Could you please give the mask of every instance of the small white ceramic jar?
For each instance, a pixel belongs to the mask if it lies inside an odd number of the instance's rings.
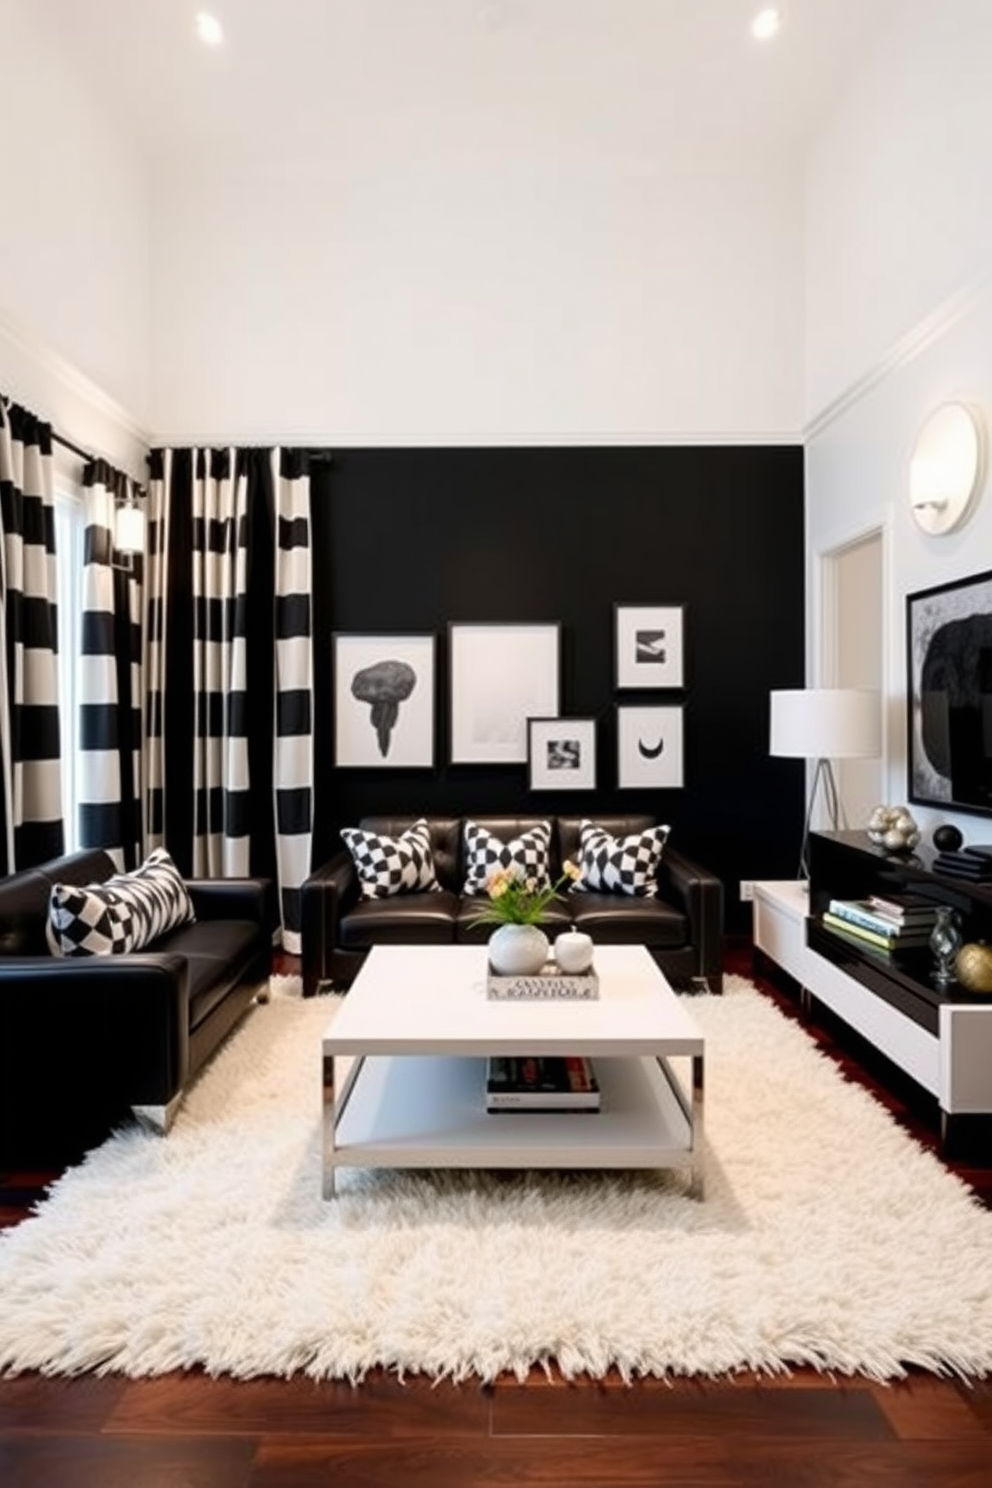
[[[554,956],[559,969],[565,974],[579,974],[588,970],[592,964],[594,945],[591,937],[573,928],[568,931],[560,933],[554,941]]]

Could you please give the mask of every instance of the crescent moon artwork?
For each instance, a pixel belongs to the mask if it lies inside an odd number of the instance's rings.
[[[617,705],[617,789],[646,790],[680,789],[684,784],[683,761],[683,706],[679,704],[653,705]]]

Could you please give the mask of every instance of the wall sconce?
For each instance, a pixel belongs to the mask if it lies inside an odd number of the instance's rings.
[[[917,437],[910,462],[910,509],[915,522],[924,531],[932,535],[946,534],[962,523],[984,477],[985,453],[984,429],[977,414],[964,403],[951,402],[940,406],[926,420]]]
[[[145,552],[145,515],[138,504],[136,497],[140,494],[140,489],[130,485],[124,502],[116,508],[115,515],[114,546],[117,554],[127,558],[129,567],[131,556]]]

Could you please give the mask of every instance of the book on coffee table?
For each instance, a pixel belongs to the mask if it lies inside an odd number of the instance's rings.
[[[582,1057],[490,1056],[487,1061],[486,1100],[488,1111],[599,1111],[601,1102],[600,1091],[591,1060]]]

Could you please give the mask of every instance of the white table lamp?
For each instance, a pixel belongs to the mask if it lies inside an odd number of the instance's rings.
[[[881,751],[881,718],[879,693],[870,689],[844,688],[785,690],[771,692],[770,731],[770,752],[772,756],[812,759],[816,764],[806,812],[800,861],[800,878],[808,877],[808,835],[817,796],[821,783],[832,830],[838,830],[841,817],[839,797],[831,761],[835,759],[878,756]]]

